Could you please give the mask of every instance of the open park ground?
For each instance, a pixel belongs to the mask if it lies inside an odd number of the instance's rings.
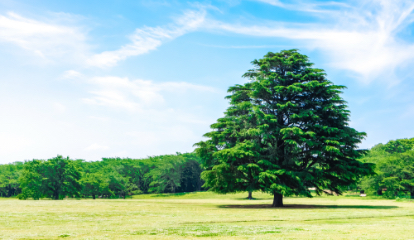
[[[237,194],[219,195],[208,192],[182,194],[139,195],[129,199],[65,200],[60,201],[48,200],[23,200],[0,198],[0,239],[165,239],[328,239],[414,239],[414,202],[366,198],[351,196],[327,196],[311,198],[284,198],[285,208],[270,208],[272,196],[261,193],[254,193],[255,200],[245,200],[246,194]]]

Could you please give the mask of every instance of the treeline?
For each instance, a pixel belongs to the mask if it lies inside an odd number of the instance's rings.
[[[61,199],[67,196],[78,198],[124,198],[129,195],[145,193],[172,193],[201,191],[203,183],[200,177],[202,170],[199,157],[192,153],[178,154],[172,155],[162,155],[144,159],[116,158],[104,158],[100,161],[89,162],[82,160],[73,160],[59,156],[46,160],[36,160],[0,165],[0,197],[7,197],[18,196],[21,200],[30,198],[37,199],[44,198]]]
[[[414,200],[414,138],[410,139],[399,139],[390,141],[385,144],[378,144],[371,148],[362,160],[362,161],[376,164],[375,170],[376,174],[374,176],[366,177],[359,183],[359,188],[363,190],[370,195],[374,195],[383,196],[388,198],[403,197],[411,196]]]
[[[21,199],[31,198],[36,199],[44,198],[61,199],[67,196],[79,198],[124,198],[129,195],[148,193],[174,193],[200,191],[204,182],[200,177],[202,170],[201,159],[193,153],[178,154],[172,155],[163,155],[141,159],[119,158],[104,158],[100,161],[73,160],[59,156],[46,160],[36,160],[0,165],[0,197],[7,197],[17,196]],[[375,164],[375,175],[363,178],[356,187],[369,195],[375,195],[390,198],[411,196],[414,200],[414,138],[392,140],[385,144],[378,144],[371,148],[360,161]]]

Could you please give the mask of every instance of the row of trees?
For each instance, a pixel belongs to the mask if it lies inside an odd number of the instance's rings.
[[[0,196],[7,197],[18,195],[20,199],[32,198],[37,199],[44,198],[61,199],[67,196],[74,197],[90,197],[94,199],[98,196],[107,198],[114,197],[120,197],[124,198],[128,195],[144,193],[170,193],[200,191],[203,183],[200,177],[202,170],[199,158],[194,154],[190,153],[182,154],[178,153],[174,155],[165,155],[141,159],[102,158],[102,161],[88,162],[81,160],[73,160],[60,156],[46,160],[35,160],[4,165],[0,165]]]
[[[105,158],[101,161],[93,162],[87,162],[80,160],[72,160],[60,156],[47,160],[36,160],[0,165],[0,197],[9,197],[19,195],[21,199],[32,198],[37,199],[45,197],[56,199],[60,199],[65,196],[80,197],[90,197],[94,199],[98,196],[103,197],[125,197],[129,194],[179,192],[201,191],[203,182],[200,178],[201,171],[200,160],[195,154],[177,154],[160,156],[137,160],[133,159]],[[379,144],[370,149],[360,161],[375,164],[375,174],[363,178],[358,185],[359,188],[372,195],[377,195],[392,198],[409,194],[414,200],[414,138],[392,140],[385,144]],[[238,184],[245,184],[247,192],[251,193],[254,189],[246,183],[234,183]]]
[[[375,175],[363,178],[359,186],[363,190],[370,194],[381,195],[385,197],[392,198],[410,194],[412,199],[414,199],[414,138],[409,139],[404,139],[392,140],[385,144],[379,144],[373,147],[362,160],[362,161],[375,164],[376,166],[375,170],[376,174]]]

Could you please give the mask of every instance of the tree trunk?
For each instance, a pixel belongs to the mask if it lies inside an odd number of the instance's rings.
[[[12,196],[11,193],[12,192],[11,189],[12,189],[10,185],[9,184],[6,188],[7,192],[7,197],[11,197]]]
[[[92,194],[93,199],[95,199],[95,194]]]
[[[272,207],[283,207],[283,195],[279,193],[274,193],[274,198],[273,202]]]
[[[414,199],[414,191],[412,191],[411,194],[411,199]]]
[[[381,196],[382,195],[383,195],[382,189],[378,189],[377,194]]]
[[[54,200],[59,200],[59,194],[56,190],[54,193]]]
[[[252,191],[248,191],[248,199],[251,199],[249,200],[253,199],[252,196]]]

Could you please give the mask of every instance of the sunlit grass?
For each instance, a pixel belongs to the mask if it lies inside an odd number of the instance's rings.
[[[403,239],[412,238],[414,231],[414,202],[354,197],[343,197],[285,198],[286,208],[280,209],[269,208],[273,196],[260,193],[254,193],[255,200],[246,200],[247,194],[237,194],[219,195],[208,192],[199,193],[139,195],[129,199],[64,200],[62,201],[46,200],[35,201],[31,200],[0,199],[0,239],[167,239],[271,239],[280,238],[293,239],[297,238],[332,239]]]

